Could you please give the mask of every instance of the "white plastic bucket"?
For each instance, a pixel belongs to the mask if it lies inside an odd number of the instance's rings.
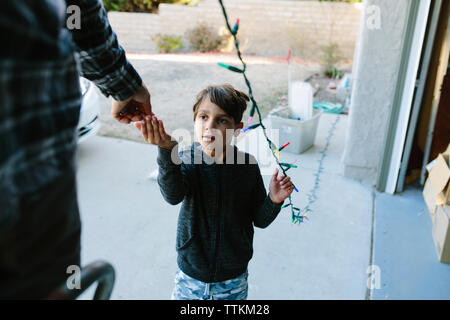
[[[279,142],[283,144],[290,141],[290,144],[285,151],[296,154],[301,154],[313,146],[315,141],[318,126],[320,118],[323,112],[322,110],[313,110],[313,117],[307,120],[300,120],[290,119],[285,116],[290,113],[288,107],[280,110],[273,112],[268,115],[268,119],[270,119],[271,129],[279,129]]]
[[[295,81],[290,83],[289,94],[289,103],[291,115],[294,118],[308,119],[312,118],[313,114],[313,89],[310,83],[299,81]]]

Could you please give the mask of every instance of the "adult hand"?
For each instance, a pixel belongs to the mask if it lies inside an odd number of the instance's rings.
[[[146,115],[153,115],[152,110],[150,98],[151,98],[150,93],[143,82],[142,85],[134,95],[128,99],[123,101],[118,101],[113,99],[112,104],[112,110],[111,112],[114,119],[121,123],[128,124],[132,122],[137,121],[143,120]]]
[[[282,175],[278,176],[279,171],[277,167],[274,173],[270,182],[269,191],[270,189],[269,196],[273,203],[278,204],[282,203],[284,200],[290,196],[294,189],[294,187],[291,181],[290,177]]]

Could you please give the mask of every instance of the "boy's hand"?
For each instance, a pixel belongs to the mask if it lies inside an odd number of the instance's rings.
[[[143,121],[139,121],[134,123],[135,127],[140,130],[144,138],[148,143],[159,146],[159,147],[171,150],[178,142],[172,140],[171,136],[166,133],[162,121],[157,119],[157,117],[153,115],[154,116],[146,116]]]
[[[289,177],[283,175],[278,177],[279,170],[280,169],[276,168],[274,173],[270,182],[269,191],[269,196],[273,203],[278,204],[282,203],[284,200],[290,196],[294,189],[294,187]]]

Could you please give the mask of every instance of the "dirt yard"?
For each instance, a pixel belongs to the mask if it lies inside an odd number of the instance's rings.
[[[235,55],[217,54],[152,54],[148,55],[140,54],[131,54],[127,56],[140,74],[150,91],[153,111],[164,122],[166,129],[169,133],[178,128],[184,128],[193,133],[193,120],[192,107],[194,103],[196,94],[205,87],[212,84],[229,83],[238,89],[247,92],[247,88],[241,74],[235,73],[218,66],[217,62],[221,62],[240,67],[242,66]],[[286,96],[288,84],[288,66],[287,61],[279,58],[244,56],[244,60],[247,65],[247,74],[252,86],[254,96],[264,116],[279,103],[281,97]],[[100,114],[101,124],[100,135],[116,137],[137,141],[143,141],[135,126],[119,124],[110,116],[110,100],[101,96]],[[291,79],[305,80],[308,76],[320,72],[320,64],[315,61],[307,61],[296,59],[291,64]],[[244,116],[245,121],[248,117],[248,110]]]

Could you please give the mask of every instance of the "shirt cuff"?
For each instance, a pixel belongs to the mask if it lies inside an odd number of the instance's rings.
[[[270,191],[267,195],[268,200],[273,206],[275,208],[279,207],[280,209],[283,206],[284,202],[284,200],[282,203],[278,204],[274,203],[270,197]]]
[[[160,167],[166,167],[175,166],[181,164],[181,158],[180,160],[178,149],[179,145],[177,143],[173,148],[172,150],[162,148],[158,146],[158,151],[157,162]]]

